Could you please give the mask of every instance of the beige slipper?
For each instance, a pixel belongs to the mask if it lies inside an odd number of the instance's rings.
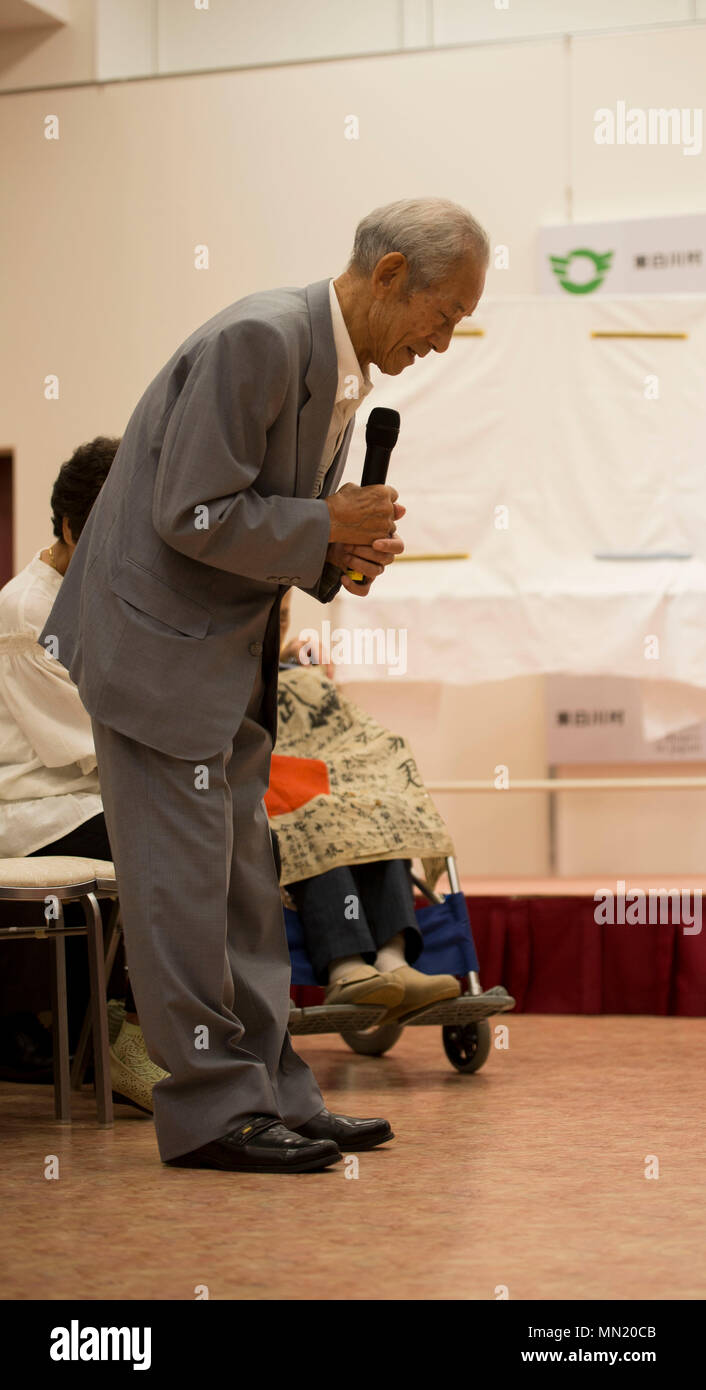
[[[442,1001],[458,997],[461,992],[461,985],[455,977],[448,975],[431,976],[415,970],[410,965],[404,965],[389,973],[392,979],[398,981],[403,986],[404,992],[402,999],[390,1008],[382,1020],[383,1024],[394,1021],[403,1022]]]
[[[395,977],[398,972],[376,973],[362,977],[352,976],[339,980],[327,988],[325,999],[325,1005],[376,1005],[382,1007],[391,1007],[396,1005],[404,998],[404,984]]]
[[[139,1108],[149,1113],[153,1112],[152,1093],[154,1085],[169,1074],[152,1062],[148,1054],[141,1030],[135,1025],[128,1025],[124,1023],[118,1037],[110,1050],[110,1072],[113,1092],[128,1099]]]

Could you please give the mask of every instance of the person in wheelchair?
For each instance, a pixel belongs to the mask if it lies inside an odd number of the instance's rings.
[[[281,637],[278,703],[278,746],[288,752],[273,754],[270,785],[266,799],[278,872],[301,922],[307,953],[328,1005],[373,1005],[387,1008],[381,1022],[404,1022],[432,1005],[460,995],[460,983],[451,975],[430,976],[413,968],[423,945],[414,910],[410,856],[390,857],[389,841],[412,835],[416,798],[427,837],[419,845],[446,852],[446,832],[423,789],[404,741],[386,731],[339,694],[331,678],[334,671],[306,663],[305,643],[287,640],[292,596],[287,592],[281,606]],[[383,756],[391,757],[390,797],[381,796],[375,783]],[[394,791],[394,769],[412,783],[412,799]]]

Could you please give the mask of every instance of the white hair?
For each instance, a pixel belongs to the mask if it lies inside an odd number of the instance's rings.
[[[362,275],[370,275],[381,258],[392,251],[405,255],[408,266],[408,288],[410,292],[429,287],[445,279],[458,262],[469,255],[486,265],[490,255],[490,243],[485,230],[466,209],[447,199],[429,197],[402,200],[374,209],[358,225],[348,269]]]

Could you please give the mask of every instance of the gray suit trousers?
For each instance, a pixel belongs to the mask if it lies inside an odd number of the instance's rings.
[[[288,1029],[290,966],[279,886],[263,798],[268,786],[272,739],[259,717],[264,682],[259,668],[248,707],[230,747],[200,763],[167,755],[133,740],[96,721],[92,721],[104,811],[116,869],[131,982],[149,1055],[171,1075],[156,1085],[153,1095],[155,1125],[161,1159],[173,1158],[221,1136],[253,1113],[276,1114],[291,1127],[303,1124],[325,1107],[311,1069],[292,1050]]]

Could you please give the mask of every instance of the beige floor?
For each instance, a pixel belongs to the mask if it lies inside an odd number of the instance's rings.
[[[409,1029],[385,1059],[357,1058],[336,1038],[298,1039],[298,1048],[313,1065],[330,1107],[347,1113],[388,1115],[398,1136],[388,1147],[359,1156],[359,1177],[347,1178],[345,1163],[320,1174],[280,1177],[169,1170],[158,1162],[151,1119],[121,1106],[113,1132],[95,1128],[90,1094],[77,1097],[72,1129],[52,1124],[50,1089],[1,1085],[3,1157],[0,1185],[3,1216],[3,1299],[193,1299],[204,1284],[212,1299],[493,1299],[502,1284],[513,1299],[694,1299],[706,1296],[706,1219],[703,1105],[706,1064],[706,1020],[509,1016],[509,1050],[495,1051],[477,1077],[461,1077],[446,1062],[439,1029]],[[60,1180],[45,1179],[45,1161],[52,1153],[59,1157]],[[659,1160],[658,1180],[643,1176],[650,1154]]]

